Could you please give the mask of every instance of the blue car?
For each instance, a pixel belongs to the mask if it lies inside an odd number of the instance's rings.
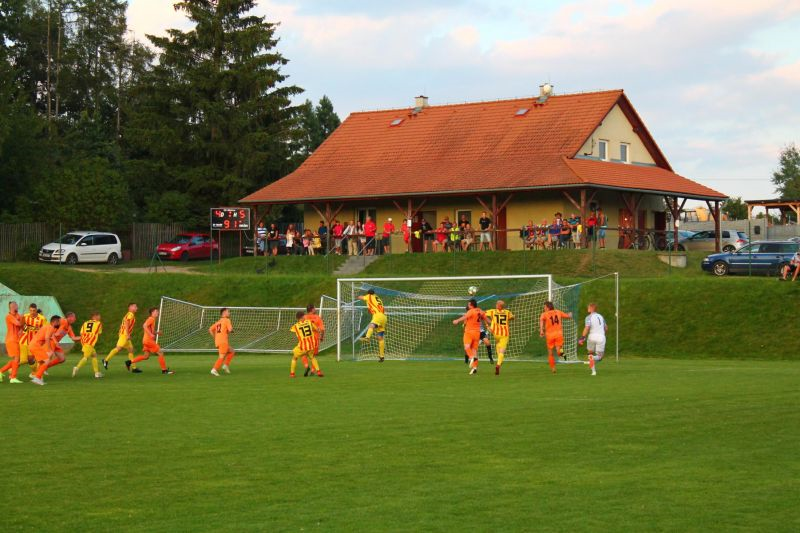
[[[702,269],[718,276],[723,276],[728,274],[743,273],[763,274],[768,275],[779,273],[785,264],[789,263],[792,257],[800,248],[800,243],[789,240],[784,241],[759,241],[746,245],[734,252],[726,252],[709,255],[702,261]]]

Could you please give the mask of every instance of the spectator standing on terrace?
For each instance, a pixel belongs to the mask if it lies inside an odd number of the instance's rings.
[[[328,245],[328,229],[324,221],[320,221],[319,227],[315,235],[319,238],[320,245],[320,249],[321,247],[327,251]]]
[[[549,225],[548,232],[548,246],[554,249],[558,246],[560,236],[561,229],[559,221],[557,217],[553,219],[553,222]]]
[[[563,248],[569,248],[571,241],[571,226],[567,220],[561,219],[560,242],[560,246]]]
[[[538,248],[543,250],[546,249],[548,236],[548,230],[547,219],[543,220],[541,225],[536,226],[536,244]]]
[[[402,225],[403,240],[407,249],[410,241],[412,223],[411,219],[405,219]]]
[[[334,242],[334,250],[337,255],[342,255],[342,251],[343,235],[344,227],[338,220],[334,220],[332,231]]]
[[[474,232],[469,222],[466,222],[461,230],[461,245],[462,251],[469,251],[470,246],[474,243],[475,239],[474,236]]]
[[[481,233],[480,234],[480,243],[479,250],[484,251],[484,246],[488,246],[489,250],[494,250],[494,244],[492,238],[491,231],[493,228],[492,220],[488,217],[486,212],[484,211],[479,221]]]
[[[358,237],[358,251],[356,255],[366,255],[366,237],[364,231],[364,225],[361,221],[357,221],[355,228],[355,233]]]
[[[353,221],[351,219],[346,226],[343,231],[343,237],[346,242],[346,246],[348,255],[358,255],[358,244],[357,239],[356,228]]]
[[[267,234],[267,239],[272,256],[278,256],[279,238],[280,238],[278,229],[276,224],[272,223]]]
[[[572,212],[566,222],[570,225],[571,241],[572,239],[571,245],[576,248],[580,247],[579,246],[578,227],[580,218],[573,213]]]
[[[383,252],[385,254],[389,254],[391,246],[391,236],[395,231],[395,227],[393,223],[392,218],[387,218],[387,220],[383,226],[382,238]]]
[[[591,212],[589,216],[586,221],[587,242],[594,240],[595,236],[596,229],[597,223],[597,218],[594,212]]]
[[[261,254],[265,254],[266,246],[266,242],[267,230],[262,220],[258,225],[256,230],[257,236],[257,241],[258,249]]]
[[[286,234],[286,251],[287,255],[291,255],[295,254],[295,242],[299,237],[294,224],[290,224],[287,229]]]
[[[376,239],[377,230],[377,226],[370,216],[366,216],[366,221],[363,228],[366,239],[366,248],[365,255],[375,255]]]
[[[431,225],[423,217],[420,222],[420,230],[423,240],[423,252],[433,251],[434,236]]]
[[[599,247],[604,250],[606,242],[605,242],[607,226],[607,218],[602,209],[598,209],[597,213],[598,235]]]
[[[446,227],[445,221],[442,221],[439,227],[434,231],[435,235],[435,239],[433,242],[433,249],[435,253],[439,251],[443,252],[447,250],[447,242],[449,231]]]
[[[305,229],[302,239],[303,251],[303,255],[315,255],[313,244],[313,234],[310,229]]]

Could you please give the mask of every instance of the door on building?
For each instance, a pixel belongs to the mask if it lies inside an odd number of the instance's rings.
[[[619,213],[619,226],[620,228],[618,242],[618,247],[624,249],[630,248],[633,225],[633,214],[626,208],[620,208]]]
[[[421,211],[418,216],[420,217],[420,223],[424,219],[430,226],[434,231],[437,228],[436,211]],[[427,236],[423,235],[419,251],[425,251],[425,240],[427,237],[427,251],[433,251],[433,234],[428,234]]]
[[[376,215],[377,212],[375,208],[360,208],[357,212],[357,220],[363,224],[366,220],[367,216],[371,217],[373,221],[377,224]]]
[[[498,231],[496,241],[496,250],[507,250],[507,237],[508,235],[506,231],[507,227],[507,215],[505,207],[498,212],[497,219],[495,222],[495,227]]]
[[[661,250],[666,249],[667,243],[666,235],[667,217],[666,212],[662,211],[654,211],[655,244],[657,249]]]

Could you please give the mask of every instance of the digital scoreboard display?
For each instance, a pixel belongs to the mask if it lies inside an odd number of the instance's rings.
[[[230,230],[234,231],[239,230],[250,230],[250,208],[229,208],[224,207],[220,208],[211,208],[211,230]]]

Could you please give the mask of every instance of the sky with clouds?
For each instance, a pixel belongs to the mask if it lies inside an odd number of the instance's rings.
[[[280,52],[291,61],[285,68],[291,82],[306,89],[301,99],[329,96],[341,118],[357,110],[410,106],[415,95],[425,93],[433,104],[506,98],[537,94],[540,83],[550,80],[558,93],[623,88],[677,172],[727,194],[751,199],[775,196],[770,179],[783,145],[800,142],[800,0],[568,0],[407,0],[403,2],[376,0],[260,0],[254,13],[279,23]],[[166,28],[188,28],[184,15],[173,10],[171,0],[129,0],[129,25],[138,39],[147,34],[163,34]]]

